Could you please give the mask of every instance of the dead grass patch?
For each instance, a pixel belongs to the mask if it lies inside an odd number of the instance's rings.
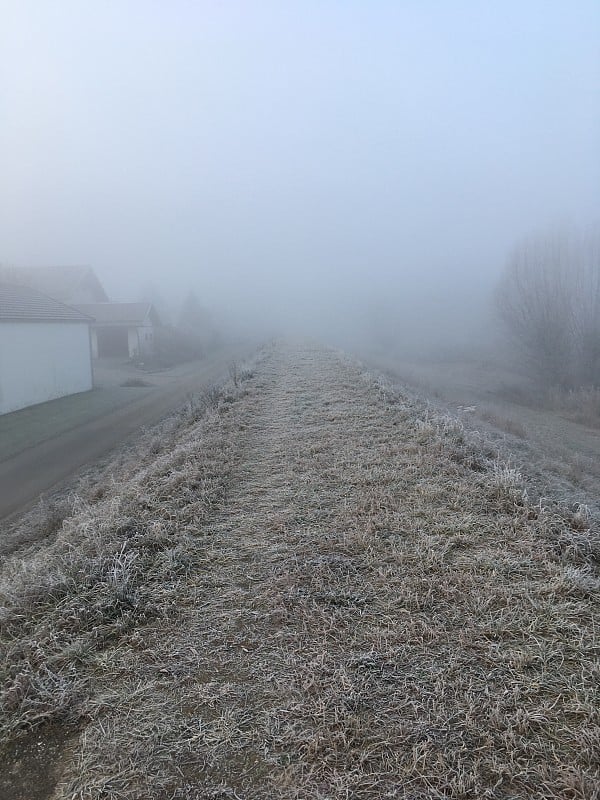
[[[165,447],[143,457],[140,471],[67,519],[54,546],[9,568],[5,575],[2,680],[15,705],[5,710],[4,738],[13,739],[26,726],[42,723],[46,696],[35,681],[66,687],[52,713],[78,716],[82,729],[75,756],[66,763],[55,797],[118,800],[181,798],[523,798],[590,800],[598,797],[600,728],[598,705],[598,566],[594,522],[582,507],[559,514],[528,503],[517,467],[502,464],[481,438],[467,433],[461,423],[371,377],[329,351],[308,348],[272,348],[248,381],[196,421],[190,408]]]
[[[479,411],[479,417],[486,422],[500,430],[513,436],[523,439],[527,439],[527,432],[524,426],[519,422],[510,417],[503,416],[489,410],[485,410]]]
[[[600,427],[600,387],[588,387],[575,390],[565,391],[557,389],[550,391],[548,395],[548,401],[552,409],[562,413],[570,419],[581,424],[596,428]]]

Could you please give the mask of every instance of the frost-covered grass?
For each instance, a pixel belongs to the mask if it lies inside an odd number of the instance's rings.
[[[600,428],[600,387],[588,387],[569,391],[551,390],[548,394],[548,402],[553,409],[564,413],[577,422],[592,427]]]
[[[7,566],[3,576],[2,661],[4,736],[9,742],[49,720],[75,720],[79,728],[62,758],[56,798],[189,798],[558,798],[597,798],[600,719],[598,708],[598,540],[585,508],[559,514],[528,502],[517,466],[502,464],[482,438],[468,433],[461,422],[364,373],[350,362],[322,349],[277,347],[264,356],[251,375],[235,371],[235,381],[203,408],[189,408],[159,436],[149,432],[138,472],[124,459],[98,501],[76,501],[53,544]]]

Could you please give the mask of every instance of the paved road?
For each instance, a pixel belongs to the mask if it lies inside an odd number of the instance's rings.
[[[143,427],[154,424],[171,411],[184,403],[189,394],[214,384],[227,375],[228,365],[233,358],[240,358],[249,351],[240,347],[237,352],[228,351],[217,354],[195,366],[172,382],[152,389],[146,394],[122,406],[110,410],[67,431],[40,442],[0,462],[0,520],[24,510],[34,502],[41,494],[58,488],[84,466],[104,457],[114,448],[122,444]]]

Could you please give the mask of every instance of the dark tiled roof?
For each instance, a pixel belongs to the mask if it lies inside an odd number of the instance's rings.
[[[14,267],[0,264],[0,281],[16,285],[28,286],[39,291],[64,303],[71,304],[78,302],[102,302],[109,301],[106,293],[92,269],[86,266]]]
[[[147,319],[154,324],[158,324],[158,317],[151,303],[99,303],[83,304],[77,303],[76,308],[83,313],[94,318],[95,322],[99,324],[143,325]]]
[[[4,283],[0,283],[0,322],[15,321],[44,321],[93,322],[90,318],[79,310],[51,298],[31,288]]]

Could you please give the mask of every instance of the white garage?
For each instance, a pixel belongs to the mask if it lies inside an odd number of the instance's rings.
[[[32,289],[8,284],[0,284],[0,415],[63,396],[91,390],[93,381],[90,342],[90,318],[79,311]]]
[[[93,318],[91,330],[92,354],[94,358],[114,357],[137,358],[151,357],[154,353],[155,333],[160,324],[159,316],[151,303],[107,303],[77,304],[76,309]]]

